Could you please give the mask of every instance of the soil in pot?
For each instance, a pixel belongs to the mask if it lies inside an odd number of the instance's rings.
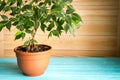
[[[23,46],[20,46],[14,49],[15,53],[16,53],[18,65],[21,71],[26,75],[31,76],[35,76],[42,75],[45,71],[48,66],[50,58],[51,52],[51,47],[47,45],[39,44],[40,45],[36,45],[35,44],[36,48],[33,48],[37,50],[33,52],[30,51],[27,51],[27,48]]]
[[[17,50],[25,52],[40,52],[49,50],[51,47],[47,45],[39,44],[40,45],[27,46],[19,46],[17,49]],[[34,47],[33,49],[31,48]]]

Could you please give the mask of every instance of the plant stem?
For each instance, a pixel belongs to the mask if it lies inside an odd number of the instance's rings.
[[[31,34],[32,38],[30,40],[30,51],[34,51],[35,47],[34,40],[37,30],[35,28],[31,31],[34,33]]]

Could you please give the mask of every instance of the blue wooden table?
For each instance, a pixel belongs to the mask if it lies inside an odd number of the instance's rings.
[[[44,75],[36,77],[31,77],[23,75],[18,68],[15,58],[0,58],[0,80],[120,80],[120,58],[52,58],[49,66]]]

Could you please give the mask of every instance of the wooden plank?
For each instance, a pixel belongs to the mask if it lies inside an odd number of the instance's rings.
[[[80,29],[76,30],[75,34],[76,36],[81,35],[87,35],[91,36],[89,35],[94,36],[92,35],[96,36],[94,35],[99,36],[104,35],[102,36],[106,35],[105,36],[107,35],[110,36],[114,36],[115,35],[116,37],[117,33],[117,21],[84,21]],[[10,32],[6,29],[4,29],[4,35],[7,36],[5,35],[10,35],[13,36],[11,35],[15,36],[14,35],[17,31],[14,26],[11,30],[13,32]],[[47,36],[48,33],[45,33],[41,31],[41,29],[38,30],[38,35],[43,35]],[[62,35],[70,35],[71,37],[71,34],[67,34],[63,33]]]
[[[116,20],[118,11],[118,0],[113,0],[115,1],[111,0],[107,1],[109,0],[74,0],[73,5],[75,7],[76,11],[77,12],[82,16],[83,20]],[[109,6],[113,8],[115,7],[115,9],[108,9]]]
[[[76,30],[76,35],[92,35],[90,36],[97,35],[97,36],[104,35],[102,36],[107,35],[116,35],[117,30],[116,32],[117,28],[116,21],[113,21],[115,23],[112,23],[112,21],[90,21],[84,21],[80,29],[78,30]]]
[[[41,43],[51,45],[52,45],[54,49],[74,50],[115,50],[116,48],[116,44],[117,46],[116,41],[116,37],[114,36],[75,36],[77,37],[69,36],[61,36],[61,38],[60,39],[56,37],[55,37],[48,39],[47,36],[43,36],[41,35],[42,36],[40,39],[40,34],[39,36],[36,36],[36,38],[40,44]],[[23,41],[21,40],[13,41],[14,37],[15,36],[5,36],[4,40],[5,42],[5,49],[11,49],[15,47],[16,46],[23,44]]]
[[[83,19],[83,21],[88,20],[99,20],[97,21],[102,20],[117,20],[117,15],[118,11],[116,10],[105,10],[107,11],[103,10],[81,10],[77,11],[81,16]]]
[[[108,0],[110,1],[106,0],[72,0],[74,1],[74,5],[79,5],[86,6],[90,5],[88,6],[99,6],[97,5],[106,6],[113,6],[118,5],[118,0]]]
[[[116,51],[110,50],[61,50],[63,49],[59,50],[55,50],[55,48],[52,52],[52,56],[55,57],[97,57],[95,56],[100,57],[115,57],[116,55]],[[14,53],[13,49],[5,49],[5,57],[15,57],[15,53]]]
[[[117,10],[118,9],[118,5],[110,6],[103,5],[105,6],[101,5],[93,6],[89,5],[85,6],[87,5],[83,6],[78,4],[80,3],[77,4],[79,5],[77,5],[73,3],[73,7],[77,10]]]
[[[0,50],[0,57],[4,57],[4,43],[3,38],[4,40],[4,35],[3,31],[1,32],[0,33],[0,47],[1,45]]]
[[[118,20],[118,28],[117,28],[118,30],[117,33],[118,31],[117,36],[117,56],[120,57],[120,0],[119,1],[119,7]]]
[[[57,57],[115,57],[115,55],[116,51],[110,50],[54,50],[52,54],[52,56]]]

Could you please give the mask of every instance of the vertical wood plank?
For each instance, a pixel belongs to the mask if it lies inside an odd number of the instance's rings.
[[[118,19],[118,33],[117,38],[118,36],[117,42],[117,46],[118,44],[117,49],[117,56],[120,57],[120,0],[119,1],[119,6]]]
[[[0,57],[4,57],[4,38],[3,34],[4,36],[4,31],[0,32]]]

